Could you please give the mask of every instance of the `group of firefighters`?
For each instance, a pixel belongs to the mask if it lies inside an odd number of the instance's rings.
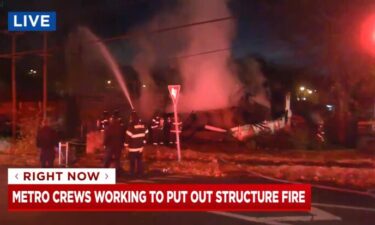
[[[114,161],[117,172],[122,172],[122,168],[120,162],[124,147],[127,151],[129,160],[130,160],[130,169],[129,171],[131,176],[140,176],[143,174],[142,155],[144,147],[148,139],[154,145],[161,145],[166,143],[172,146],[176,143],[176,132],[181,132],[181,123],[178,124],[178,130],[176,130],[174,120],[169,116],[161,117],[160,113],[156,113],[149,127],[142,121],[135,111],[132,111],[128,122],[126,124],[122,119],[118,110],[115,110],[111,115],[106,111],[103,112],[102,116],[97,122],[97,127],[103,134],[103,143],[105,151],[104,162],[104,167],[109,168],[112,161]],[[49,168],[53,167],[53,162],[55,158],[55,149],[59,142],[58,133],[51,127],[49,119],[44,119],[37,133],[36,144],[40,151],[40,157],[41,167],[45,168]]]
[[[169,116],[162,117],[159,112],[155,114],[149,127],[142,121],[135,111],[132,111],[128,123],[125,124],[118,110],[115,110],[111,116],[107,111],[104,111],[101,118],[97,122],[97,126],[100,131],[104,133],[103,143],[105,150],[104,167],[109,167],[113,159],[114,160],[116,169],[120,172],[122,171],[120,161],[122,151],[125,147],[128,153],[128,157],[130,161],[130,169],[129,171],[131,176],[140,176],[143,174],[142,153],[145,145],[148,141],[154,145],[160,145],[167,144],[172,145],[176,144],[176,132],[181,132],[182,122],[178,122],[177,131],[173,118]]]

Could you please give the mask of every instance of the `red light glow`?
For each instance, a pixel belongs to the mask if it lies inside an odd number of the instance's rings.
[[[370,54],[375,55],[375,15],[371,15],[366,19],[362,25],[361,30],[360,40],[362,48],[365,50],[370,53]]]

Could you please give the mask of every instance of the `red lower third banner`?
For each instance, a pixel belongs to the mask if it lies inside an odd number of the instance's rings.
[[[257,184],[255,185],[241,184],[141,184],[118,184],[114,185],[8,185],[8,210],[11,211],[208,211],[309,211],[311,207],[311,189],[310,185],[297,184]]]

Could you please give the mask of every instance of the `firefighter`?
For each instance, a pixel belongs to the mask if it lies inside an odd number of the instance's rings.
[[[109,116],[108,111],[103,111],[102,116],[97,121],[97,126],[98,130],[101,130],[99,131],[104,132],[107,127],[108,127],[109,123],[109,118],[110,120]]]
[[[117,108],[116,110],[114,110],[110,119],[110,121],[113,120],[117,120],[119,122],[121,126],[124,126],[124,122],[120,114],[120,112]]]
[[[45,119],[44,121],[43,119],[42,125],[39,129],[37,133],[37,137],[36,144],[37,146],[40,150],[40,157],[41,167],[44,168],[52,168],[55,156],[55,149],[58,145],[58,135],[56,131],[50,126],[50,122],[49,119]]]
[[[165,114],[164,116],[164,120],[165,119],[163,132],[164,138],[165,143],[168,144],[170,143],[170,135],[172,123],[172,117],[168,116],[168,114]]]
[[[127,148],[130,161],[130,175],[133,176],[137,175],[140,176],[143,174],[142,158],[142,154],[144,146],[146,142],[146,137],[148,130],[135,111],[131,112],[131,116],[127,131],[126,132],[126,138],[125,147]],[[137,171],[134,169],[137,168]]]
[[[177,122],[177,131],[176,128],[176,124],[174,120],[174,117],[173,119],[171,115],[170,119],[172,122],[170,129],[169,142],[169,144],[173,145],[177,144],[176,139],[176,133],[178,133],[180,135],[182,131],[182,123],[181,121]]]
[[[164,119],[165,118],[160,117],[159,113],[157,111],[154,116],[151,123],[151,136],[153,145],[158,145],[158,144],[162,145],[164,144],[163,137]]]
[[[158,133],[159,133],[159,143],[160,145],[164,145],[165,141],[164,143],[164,134],[163,136],[164,132],[165,121],[164,117],[160,117],[160,121]]]
[[[110,121],[110,122],[115,120],[116,121],[119,123],[122,129],[122,133],[125,133],[126,129],[126,126],[123,119],[120,114],[120,112],[117,108],[116,110],[114,110],[111,116]]]
[[[120,161],[121,155],[122,150],[124,145],[125,139],[124,131],[119,121],[117,120],[112,120],[107,127],[104,132],[104,140],[103,142],[105,147],[106,153],[105,151],[104,166],[107,169],[110,165],[113,158],[115,162],[116,171],[117,170],[118,172],[122,172],[121,163]]]

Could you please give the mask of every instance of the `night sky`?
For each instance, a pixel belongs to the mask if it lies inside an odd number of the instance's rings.
[[[328,1],[304,0],[260,0],[256,1],[240,0],[230,0],[229,7],[237,26],[236,36],[232,44],[232,54],[236,59],[249,55],[257,55],[269,62],[278,64],[305,67],[318,74],[326,74],[327,51],[331,51],[332,42],[334,42],[342,62],[350,61],[358,55],[366,55],[360,47],[357,38],[361,23],[371,12],[375,12],[375,2],[371,0],[332,0]],[[0,0],[0,23],[2,30],[6,30],[7,11],[45,11],[49,10],[57,12],[57,31],[49,34],[49,47],[62,47],[69,33],[79,25],[83,25],[88,27],[102,39],[124,34],[136,26],[150,20],[153,16],[161,11],[175,7],[178,2],[173,0],[37,0]],[[18,61],[18,77],[21,87],[38,87],[39,81],[28,77],[24,74],[32,67],[41,72],[41,59],[35,56],[27,56]],[[40,33],[26,33],[19,37],[17,51],[37,49],[42,49],[42,37]],[[9,84],[10,67],[9,60],[0,59],[1,82],[3,87]],[[10,38],[5,35],[0,35],[0,53],[6,53],[10,51]],[[109,45],[116,57],[126,54],[129,58],[128,48],[118,48],[119,41]],[[49,71],[59,71],[58,63],[52,63]],[[54,54],[60,54],[58,49]]]

